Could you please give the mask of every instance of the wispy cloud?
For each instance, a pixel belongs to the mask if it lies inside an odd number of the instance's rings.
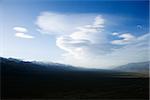
[[[17,32],[21,32],[25,33],[29,31],[25,28],[23,27],[14,27],[13,29]]]
[[[35,38],[33,36],[23,33],[16,33],[15,36],[21,38],[25,38],[30,39]]]
[[[14,27],[13,29],[16,31],[15,36],[20,38],[33,39],[35,37],[33,36],[32,36],[26,33],[29,31],[24,27]]]
[[[122,39],[116,40],[111,41],[112,44],[122,45],[127,44],[133,41],[133,39],[134,41],[136,37],[129,33],[125,33],[120,35],[116,33],[113,33],[113,35],[116,35],[120,38]]]
[[[115,32],[113,32],[112,35],[117,36],[115,35],[119,35],[119,33]]]

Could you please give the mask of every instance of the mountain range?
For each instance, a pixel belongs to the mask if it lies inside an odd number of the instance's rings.
[[[20,66],[19,69],[24,71],[28,69],[33,70],[39,71],[38,70],[41,72],[44,71],[46,72],[51,70],[54,71],[101,71],[103,70],[104,72],[104,69],[95,69],[91,68],[90,70],[88,67],[88,69],[76,66],[67,65],[65,64],[56,63],[50,62],[52,63],[46,63],[34,61],[33,62],[18,60],[20,59],[10,58],[2,58],[1,56],[0,61],[3,64],[9,64],[7,65],[8,67],[10,63],[11,65],[11,66],[15,67]],[[150,62],[149,61],[145,62],[131,63],[125,65],[117,66],[110,70],[107,71],[115,71],[128,72],[132,72],[144,74],[148,75],[149,73],[149,66]],[[20,65],[21,63],[21,67]]]

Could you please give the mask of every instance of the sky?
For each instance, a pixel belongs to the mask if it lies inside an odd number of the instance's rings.
[[[11,57],[31,61],[55,62],[62,63],[77,66],[89,68],[113,68],[113,67],[130,63],[137,62],[149,61],[149,4],[148,0],[0,0],[0,11],[3,13],[0,13],[0,31],[0,56],[8,58]]]

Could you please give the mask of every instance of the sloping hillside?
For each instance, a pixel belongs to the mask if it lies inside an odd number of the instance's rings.
[[[2,88],[1,89],[2,93],[1,95],[3,99],[21,99],[19,98],[28,99],[120,99],[148,99],[149,91],[148,86],[149,88],[149,79],[147,78],[139,78],[130,73],[113,71],[105,70],[91,70],[81,69],[66,65],[58,64],[37,64],[30,62],[26,62],[14,59],[9,59],[1,58],[1,84]]]

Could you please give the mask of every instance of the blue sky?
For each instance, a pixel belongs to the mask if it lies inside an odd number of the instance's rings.
[[[149,6],[149,2],[145,0],[124,1],[118,0],[65,0],[1,0],[0,3],[2,12],[1,15],[1,24],[2,28],[0,40],[1,39],[1,44],[0,55],[4,57],[13,57],[21,59],[28,60],[50,61],[63,63],[86,67],[99,68],[110,68],[110,67],[129,63],[134,62],[148,61],[148,52],[149,22],[148,24],[149,16],[148,10]]]

